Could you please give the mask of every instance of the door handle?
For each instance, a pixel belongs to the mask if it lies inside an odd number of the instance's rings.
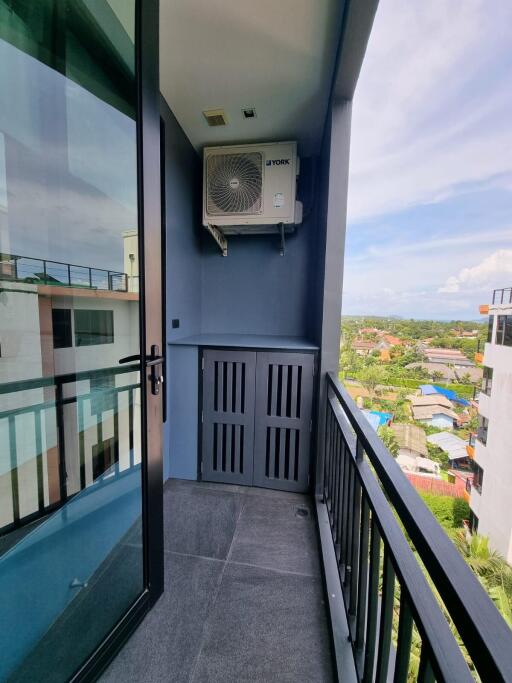
[[[151,354],[145,358],[145,365],[150,368],[150,373],[148,376],[151,386],[151,393],[157,396],[160,392],[160,386],[164,381],[164,376],[157,369],[164,364],[165,358],[159,354],[159,349],[158,345],[151,345]]]
[[[156,370],[166,361],[164,356],[159,355],[159,349],[158,345],[151,345],[151,354],[144,357],[144,366],[150,368],[150,373],[148,376],[151,386],[151,393],[157,396],[160,392],[160,386],[164,381],[163,375]],[[119,359],[119,364],[123,364],[140,360],[140,354],[135,354]]]

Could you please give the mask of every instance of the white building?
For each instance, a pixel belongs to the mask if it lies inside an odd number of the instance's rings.
[[[512,289],[494,291],[493,304],[479,308],[481,313],[489,312],[489,332],[483,358],[484,378],[479,399],[479,427],[474,449],[470,452],[474,457],[474,478],[470,496],[471,526],[481,534],[489,537],[490,544],[512,564],[512,358]]]

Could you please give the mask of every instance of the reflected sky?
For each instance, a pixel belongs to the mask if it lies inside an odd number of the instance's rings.
[[[136,129],[134,120],[65,76],[8,43],[0,39],[0,204],[7,208],[7,215],[0,218],[0,251],[110,269],[123,270],[123,248],[122,231],[137,228],[136,141]]]

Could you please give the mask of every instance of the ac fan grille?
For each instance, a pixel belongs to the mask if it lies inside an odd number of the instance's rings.
[[[249,153],[227,154],[215,154],[208,157],[207,162],[207,214],[212,215],[226,215],[257,214],[262,212],[262,154],[257,152]]]

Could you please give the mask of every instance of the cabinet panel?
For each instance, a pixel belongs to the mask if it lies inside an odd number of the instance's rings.
[[[306,491],[308,487],[310,452],[314,356],[310,354],[260,352],[257,356],[256,379],[255,427],[254,472],[253,485],[291,491]]]
[[[252,484],[253,472],[255,380],[256,353],[251,351],[207,350],[203,354],[204,367],[203,376],[203,424],[202,447],[202,470],[203,480],[237,484]]]

